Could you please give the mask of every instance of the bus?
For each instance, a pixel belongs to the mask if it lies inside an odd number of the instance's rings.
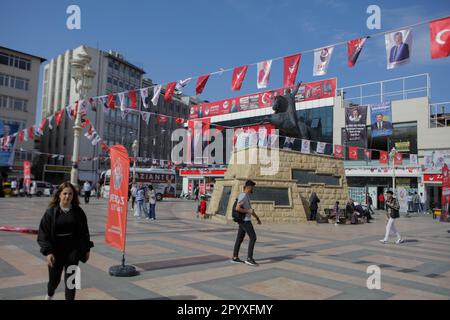
[[[133,175],[135,171],[135,180],[137,184],[141,183],[147,186],[152,185],[156,193],[157,201],[161,201],[164,198],[176,198],[176,173],[174,169],[152,168],[136,168],[130,167],[129,182],[131,184],[133,180]],[[102,186],[102,197],[107,198],[109,197],[110,175],[110,169],[102,172],[100,176]]]

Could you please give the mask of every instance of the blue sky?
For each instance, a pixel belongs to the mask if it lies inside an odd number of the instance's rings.
[[[230,68],[271,58],[278,57],[396,28],[434,18],[450,15],[450,0],[408,1],[336,1],[328,0],[306,1],[276,0],[243,1],[235,0],[213,1],[146,1],[142,0],[118,1],[76,1],[40,0],[40,1],[3,2],[0,14],[0,45],[51,59],[66,50],[84,44],[106,50],[115,50],[121,52],[127,60],[141,67],[147,72],[147,76],[159,84],[216,71],[220,68]],[[413,29],[413,50],[411,63],[393,70],[386,70],[386,56],[383,37],[374,37],[367,42],[355,68],[347,68],[346,46],[336,47],[326,76],[312,77],[313,53],[303,54],[297,79],[307,82],[334,77],[338,77],[338,87],[425,73],[429,73],[431,77],[431,102],[450,101],[450,58],[431,60],[429,49],[429,29],[427,24]],[[241,92],[231,92],[231,73],[211,77],[201,97],[210,101],[257,91],[256,86],[256,67],[250,67]],[[66,25],[66,7],[75,3],[81,7],[82,30],[67,30]],[[366,26],[367,15],[366,10],[371,3],[381,7],[381,30],[368,30]],[[281,87],[282,79],[282,60],[273,63],[269,89]],[[186,94],[194,94],[194,80],[186,90]]]

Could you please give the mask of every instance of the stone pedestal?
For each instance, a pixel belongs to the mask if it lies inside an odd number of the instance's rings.
[[[348,189],[344,170],[343,161],[326,155],[308,154],[301,153],[297,151],[253,147],[234,152],[224,179],[217,179],[212,197],[207,209],[207,213],[212,215],[213,219],[225,222],[232,221],[231,210],[233,203],[243,189],[246,180],[250,179],[256,182],[255,192],[251,196],[252,206],[263,222],[286,223],[308,223],[307,218],[310,214],[308,205],[310,194],[315,191],[320,200],[318,212],[323,213],[325,208],[332,208],[336,201],[340,201],[340,207],[344,206],[348,198]],[[270,166],[275,170],[268,176],[267,171]],[[271,152],[279,152],[277,156]]]

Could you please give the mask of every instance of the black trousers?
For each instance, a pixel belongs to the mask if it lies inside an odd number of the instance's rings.
[[[238,257],[239,253],[240,247],[247,233],[249,237],[248,256],[249,259],[253,259],[253,253],[255,244],[257,239],[255,231],[251,221],[245,221],[241,223],[239,223],[239,227],[236,239],[234,248],[233,257]]]
[[[49,272],[49,276],[48,289],[47,293],[49,296],[53,296],[61,280],[61,276],[64,269],[65,296],[65,300],[74,300],[75,298],[76,288],[69,289],[67,281],[70,276],[75,274],[75,270],[69,273],[67,272],[67,268],[72,265],[78,266],[79,260],[79,251],[76,249],[55,252],[55,261],[53,267],[48,267]],[[74,286],[75,283],[72,280],[71,283]]]
[[[85,202],[86,204],[89,203],[91,192],[92,191],[85,191],[84,194]]]

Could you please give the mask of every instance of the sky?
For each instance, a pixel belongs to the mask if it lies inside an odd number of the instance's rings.
[[[75,1],[53,0],[27,1],[4,1],[0,14],[0,45],[42,57],[49,60],[66,51],[82,44],[107,51],[112,50],[120,52],[130,62],[144,69],[147,77],[160,84],[230,68],[322,47],[348,40],[378,33],[441,17],[450,16],[450,0],[344,1],[323,0],[309,1],[279,0],[260,0],[256,1],[230,0],[215,1],[197,0],[146,1],[142,0],[118,1]],[[336,46],[326,75],[318,77],[312,75],[313,53],[302,54],[297,80],[307,82],[336,77],[340,87],[427,73],[431,76],[431,103],[450,101],[450,58],[432,60],[430,54],[429,28],[427,24],[413,28],[413,45],[410,64],[387,71],[384,35],[368,39],[355,68],[347,68],[347,49],[345,45]],[[200,98],[213,101],[260,91],[256,87],[256,66],[250,66],[241,91],[231,91],[231,71],[210,78]],[[69,30],[66,26],[68,5],[77,4],[81,10],[81,30]],[[381,30],[368,30],[366,23],[370,15],[366,11],[369,5],[378,5],[381,10]],[[273,62],[268,89],[282,87],[282,59]],[[423,78],[407,80],[407,87],[424,86]],[[195,78],[183,93],[194,95]],[[42,87],[39,87],[37,115],[40,115]],[[398,84],[393,84],[385,90],[399,90]],[[40,86],[42,82],[42,68]]]

